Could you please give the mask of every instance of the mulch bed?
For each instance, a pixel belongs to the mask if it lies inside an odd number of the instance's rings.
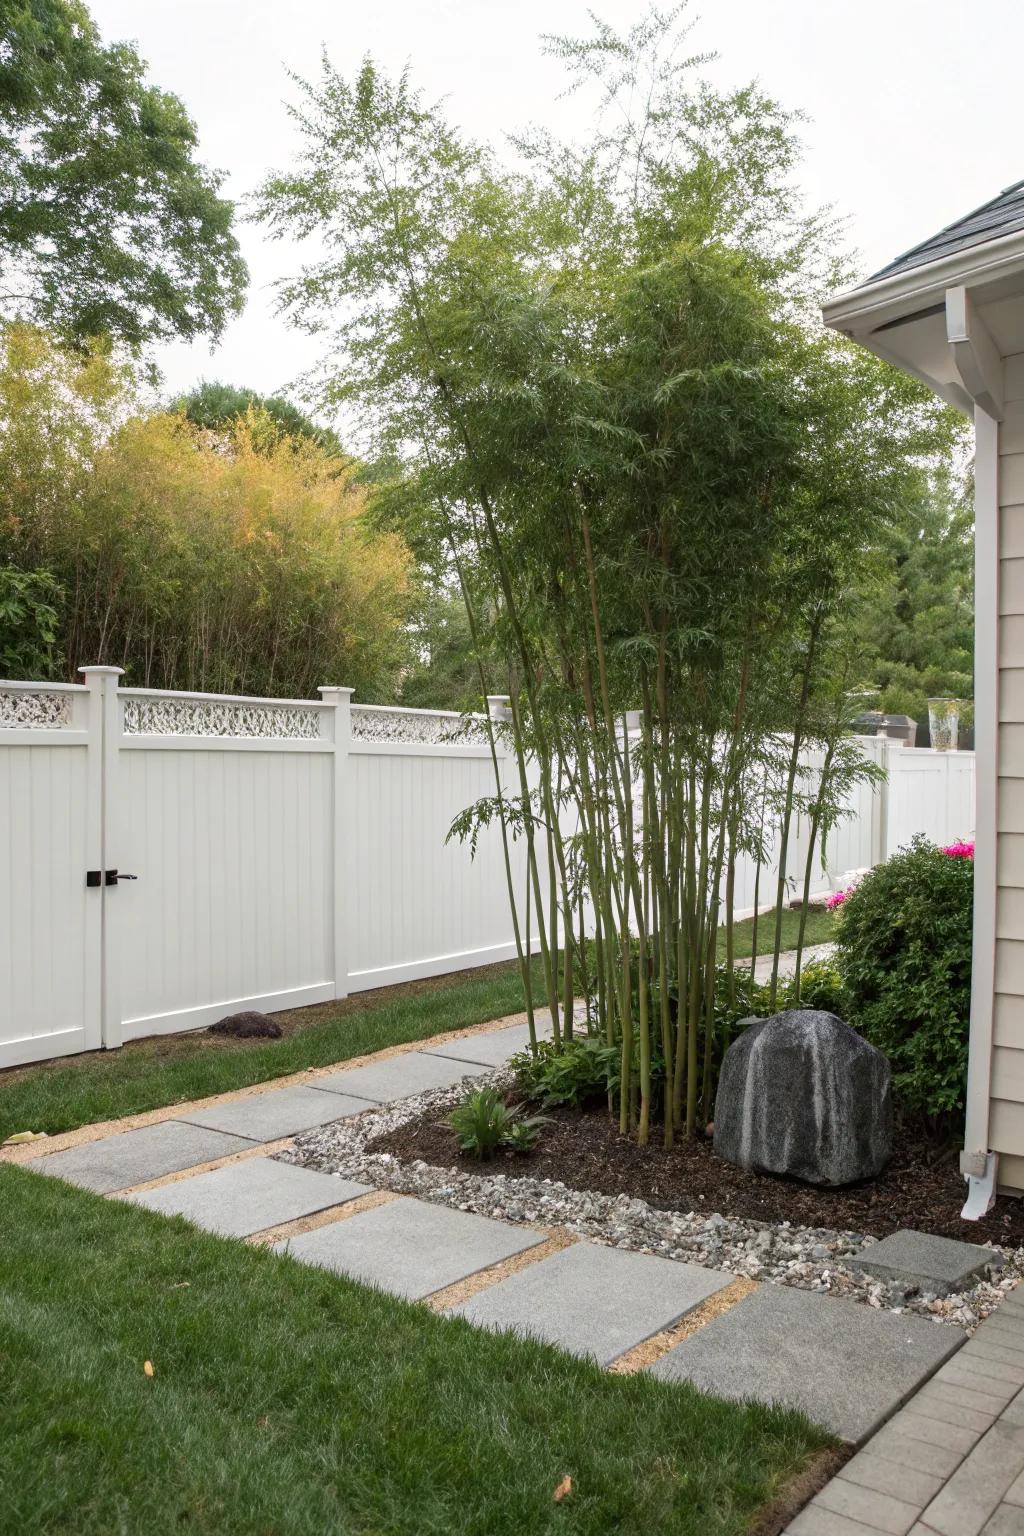
[[[367,1150],[390,1153],[406,1162],[420,1158],[431,1165],[560,1181],[573,1189],[636,1196],[661,1209],[716,1212],[724,1216],[856,1232],[882,1237],[904,1226],[977,1243],[995,1242],[1012,1246],[1024,1246],[1024,1200],[1000,1196],[986,1217],[974,1223],[959,1219],[966,1192],[955,1149],[936,1150],[904,1130],[897,1135],[893,1159],[882,1176],[863,1184],[830,1190],[744,1170],[716,1158],[707,1139],[681,1140],[667,1152],[655,1137],[646,1148],[620,1136],[603,1107],[587,1111],[555,1110],[536,1150],[524,1156],[505,1155],[483,1165],[458,1154],[453,1133],[440,1115],[430,1113],[373,1142]]]

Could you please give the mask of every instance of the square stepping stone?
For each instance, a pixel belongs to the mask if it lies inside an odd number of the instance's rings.
[[[450,1086],[465,1078],[483,1074],[487,1069],[484,1065],[458,1060],[450,1060],[426,1053],[409,1052],[356,1068],[343,1070],[318,1079],[318,1088],[323,1091],[351,1095],[375,1103],[388,1103],[429,1090]]]
[[[715,1396],[778,1403],[797,1409],[844,1440],[857,1445],[890,1416],[964,1342],[961,1331],[914,1316],[872,1309],[863,1304],[768,1283],[675,1347],[651,1367],[652,1374],[668,1380],[684,1380]]]
[[[525,1023],[510,1026],[496,1031],[484,1032],[451,1041],[430,1049],[428,1054],[494,1068],[501,1066],[512,1056],[527,1049],[529,1045],[529,1028]],[[550,1039],[552,1031],[549,1018],[546,1031],[538,1026],[538,1039]]]
[[[530,1042],[528,1025],[523,1021],[498,1030],[485,1030],[426,1049],[428,1054],[477,1063],[494,1068],[501,1066],[513,1055],[528,1049]],[[550,1014],[537,1015],[535,1026],[538,1040],[550,1040],[554,1034]],[[575,1018],[574,1029],[578,1036],[587,1034],[585,1016]]]
[[[454,1308],[452,1312],[482,1326],[537,1337],[577,1355],[594,1357],[604,1365],[677,1320],[730,1282],[733,1277],[696,1265],[580,1242],[511,1276]]]
[[[540,1234],[469,1213],[404,1197],[279,1244],[278,1249],[303,1261],[341,1272],[355,1279],[409,1299],[419,1299],[544,1241]]]
[[[127,1196],[126,1200],[166,1215],[181,1215],[201,1227],[225,1236],[243,1237],[306,1216],[370,1192],[369,1186],[260,1156],[150,1190]]]
[[[362,1113],[369,1107],[365,1099],[320,1091],[310,1086],[293,1085],[232,1101],[215,1104],[182,1115],[188,1123],[246,1137],[259,1142],[274,1140],[342,1118]]]
[[[889,1281],[896,1281],[941,1295],[960,1290],[989,1269],[1001,1267],[1001,1258],[991,1249],[905,1228],[863,1249],[851,1262],[866,1272]]]
[[[31,1163],[33,1170],[55,1176],[102,1194],[106,1194],[242,1151],[254,1145],[251,1140],[178,1121],[170,1120],[107,1137],[43,1157]]]

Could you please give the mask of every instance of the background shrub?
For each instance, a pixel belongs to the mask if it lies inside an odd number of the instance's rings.
[[[843,903],[838,928],[836,957],[848,1001],[849,1021],[891,1059],[895,1091],[906,1108],[933,1119],[962,1119],[966,1079],[970,1001],[973,888],[973,858],[950,855],[919,838],[874,870]]]

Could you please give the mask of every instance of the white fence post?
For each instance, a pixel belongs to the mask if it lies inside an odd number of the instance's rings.
[[[888,855],[889,763],[892,750],[887,748],[886,737],[862,738],[862,750],[885,770],[885,776],[880,783],[874,786],[871,801],[871,819],[868,866],[872,867],[884,861]]]
[[[118,763],[118,744],[120,733],[117,690],[123,668],[97,665],[79,668],[89,692],[89,801],[94,830],[89,833],[96,855],[94,867],[101,871],[101,884],[98,892],[100,935],[98,948],[101,1042],[106,1049],[123,1044],[119,988],[119,968],[112,950],[106,883],[107,866],[117,869]]]
[[[332,814],[334,972],[335,998],[348,997],[349,969],[348,943],[350,928],[349,893],[352,875],[346,824],[352,813],[349,766],[351,738],[351,700],[355,690],[346,687],[322,686],[318,691],[324,703],[334,705],[333,710],[322,717],[321,732],[331,720],[333,733],[333,781]]]

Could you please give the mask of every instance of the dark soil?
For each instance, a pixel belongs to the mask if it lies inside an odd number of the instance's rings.
[[[549,1178],[576,1189],[636,1196],[659,1208],[683,1211],[702,1210],[735,1217],[857,1232],[882,1237],[905,1226],[968,1241],[1024,1245],[1024,1200],[1000,1196],[986,1217],[974,1223],[959,1219],[966,1195],[966,1185],[959,1171],[956,1149],[936,1149],[904,1130],[897,1135],[893,1159],[884,1173],[872,1181],[839,1189],[822,1189],[786,1179],[743,1170],[716,1157],[707,1139],[681,1140],[668,1152],[655,1138],[646,1148],[620,1136],[603,1107],[587,1111],[555,1110],[537,1148],[528,1155],[506,1155],[483,1166],[459,1155],[453,1133],[442,1117],[429,1114],[372,1143],[369,1149],[445,1167],[489,1168],[511,1177]]]

